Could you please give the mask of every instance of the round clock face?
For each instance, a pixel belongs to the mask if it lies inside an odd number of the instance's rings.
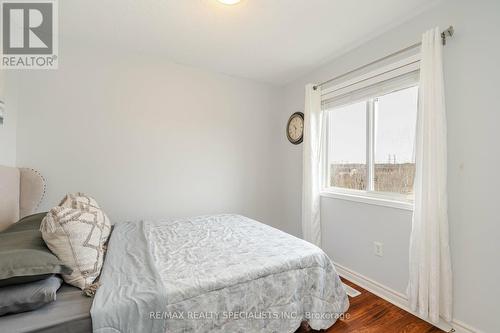
[[[296,112],[289,118],[287,126],[287,137],[290,142],[294,144],[298,144],[302,142],[303,138],[304,122],[303,113],[299,112]]]

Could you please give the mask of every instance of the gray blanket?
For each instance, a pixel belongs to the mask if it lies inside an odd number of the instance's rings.
[[[93,332],[164,332],[164,322],[159,320],[151,320],[148,315],[150,311],[157,311],[166,307],[166,297],[165,290],[150,254],[149,243],[145,231],[145,222],[134,223],[128,222],[115,225],[108,247],[105,261],[100,279],[101,284],[95,296],[91,311]]]
[[[102,285],[96,294],[91,313],[95,332],[287,332],[294,332],[303,320],[307,320],[313,329],[325,329],[331,326],[348,307],[348,300],[338,276],[330,260],[322,250],[311,244],[263,224],[238,215],[216,215],[151,223],[147,222],[118,224],[113,232],[101,278]]]

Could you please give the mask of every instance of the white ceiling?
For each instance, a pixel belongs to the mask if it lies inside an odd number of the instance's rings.
[[[227,74],[281,85],[301,76],[346,50],[406,20],[439,1],[437,0],[242,0],[239,4],[231,6],[223,5],[216,0],[87,0],[71,1],[59,1],[61,45],[78,45],[93,50],[113,50],[123,52],[163,55],[173,61]]]

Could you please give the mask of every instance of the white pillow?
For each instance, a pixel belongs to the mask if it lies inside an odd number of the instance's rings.
[[[87,210],[91,212],[95,212],[101,216],[103,222],[101,226],[102,230],[102,234],[103,242],[105,243],[109,236],[111,229],[111,225],[109,219],[106,214],[102,211],[100,207],[97,203],[95,199],[81,192],[79,192],[72,194],[67,194],[62,200],[59,205],[59,206],[77,209]]]
[[[51,209],[43,220],[40,229],[44,240],[51,251],[66,265],[73,269],[73,273],[62,275],[65,282],[82,289],[90,287],[100,273],[103,264],[104,246],[109,235],[110,226],[108,218],[93,199],[80,193],[73,195],[67,195],[58,207]]]

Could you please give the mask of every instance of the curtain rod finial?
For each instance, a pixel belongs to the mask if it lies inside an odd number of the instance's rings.
[[[454,32],[454,27],[450,25],[448,28],[441,33],[442,43],[444,45],[446,45],[446,40],[447,36],[453,36]]]

